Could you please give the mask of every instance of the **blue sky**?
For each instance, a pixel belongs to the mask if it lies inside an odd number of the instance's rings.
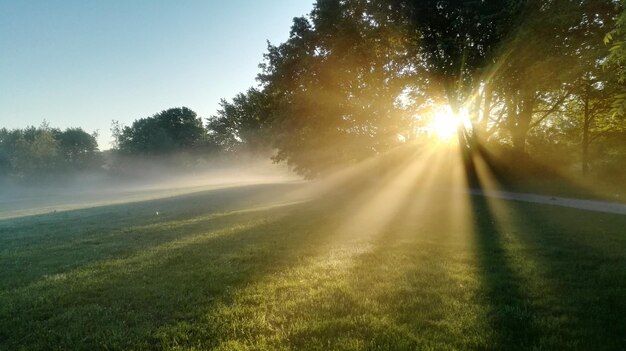
[[[51,126],[62,128],[79,126],[90,132],[98,130],[100,149],[109,149],[111,120],[116,120],[128,125],[135,119],[149,116],[170,107],[187,106],[204,118],[214,114],[221,98],[229,98],[255,84],[255,78],[268,40],[275,45],[287,39],[293,17],[304,15],[312,9],[313,0],[232,0],[228,1],[206,0],[170,1],[148,0],[84,0],[70,1],[48,0],[0,0],[0,127],[17,128],[40,124],[45,119]]]

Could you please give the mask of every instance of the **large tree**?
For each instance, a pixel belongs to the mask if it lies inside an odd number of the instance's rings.
[[[65,163],[66,167],[70,167],[74,169],[85,169],[98,167],[102,164],[102,160],[98,152],[97,133],[90,134],[86,132],[81,128],[68,128],[64,131],[56,131],[55,138],[58,142],[59,152]]]
[[[374,2],[362,0],[349,1],[327,0],[317,2],[309,18],[295,18],[288,41],[278,46],[270,45],[259,78],[273,105],[272,124],[276,161],[286,161],[298,172],[308,176],[316,176],[337,165],[358,161],[384,151],[397,144],[399,140],[398,135],[408,131],[411,120],[405,115],[398,98],[406,87],[407,77],[413,74],[408,65],[407,37],[400,26],[392,20],[384,8]]]
[[[450,0],[399,0],[394,2],[408,17],[408,24],[413,30],[412,37],[414,41],[415,55],[418,64],[424,64],[432,83],[440,87],[454,113],[459,113],[464,106],[476,115],[470,116],[472,121],[477,121],[478,115],[471,105],[479,96],[479,88],[492,89],[491,84],[492,69],[498,60],[498,54],[502,54],[502,44],[518,22],[524,8],[520,1],[511,1],[503,2],[498,0],[476,1]],[[475,127],[470,132],[463,123],[459,123],[459,141],[462,146],[469,147]],[[468,150],[464,148],[464,155]]]
[[[612,21],[614,6],[611,0],[586,0],[582,1],[561,0],[557,1],[527,1],[522,20],[503,47],[506,54],[500,58],[494,76],[496,83],[505,105],[506,113],[502,126],[509,131],[512,145],[519,156],[525,153],[527,135],[531,129],[537,127],[545,120],[558,112],[570,96],[575,93],[580,82],[590,78],[597,71],[598,63],[605,56],[599,49],[603,33]]]
[[[223,99],[220,103],[221,108],[218,110],[216,115],[210,117],[207,121],[207,127],[209,134],[209,138],[227,152],[238,152],[243,151],[255,153],[267,153],[271,147],[270,134],[270,122],[272,111],[271,101],[266,93],[257,89],[251,88],[245,93],[241,93],[234,97],[231,103]]]
[[[287,162],[305,176],[316,176],[337,165],[347,164],[379,154],[401,143],[415,131],[415,113],[446,102],[456,112],[467,110],[471,124],[459,124],[458,136],[469,166],[474,145],[485,145],[512,148],[512,163],[521,166],[520,156],[525,159],[529,134],[533,137],[534,148],[539,140],[549,141],[556,132],[570,144],[582,145],[583,159],[588,159],[588,145],[602,135],[607,135],[605,126],[611,125],[611,133],[615,132],[616,119],[607,117],[602,107],[610,85],[600,68],[608,53],[602,47],[602,37],[613,25],[617,0],[379,0],[318,0],[309,16],[294,19],[289,38],[284,44],[269,46],[259,79],[262,87],[237,96],[231,103],[223,101],[221,110],[209,123],[212,137],[229,150],[249,144],[259,135],[270,141],[275,151],[274,160]],[[620,54],[620,25],[612,34],[614,56]],[[620,62],[618,57],[609,62]]]
[[[149,117],[136,120],[131,126],[121,127],[114,126],[114,135],[119,151],[125,154],[148,155],[159,155],[177,152],[198,150],[206,144],[207,136],[202,121],[195,112],[185,107],[168,109]]]

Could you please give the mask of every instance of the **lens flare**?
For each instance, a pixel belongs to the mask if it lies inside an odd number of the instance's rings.
[[[441,141],[449,142],[455,139],[458,127],[461,122],[460,118],[454,114],[450,106],[445,105],[437,108],[433,113],[431,121],[427,127],[429,134],[434,136]]]
[[[421,130],[434,139],[431,140],[446,143],[450,143],[457,140],[458,127],[462,125],[467,130],[471,130],[472,126],[469,117],[468,109],[461,108],[459,112],[455,114],[449,105],[439,105],[432,110],[429,114],[428,123]]]

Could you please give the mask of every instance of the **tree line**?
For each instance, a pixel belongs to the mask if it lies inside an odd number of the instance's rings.
[[[278,45],[269,45],[258,79],[260,86],[238,95],[230,102],[222,102],[222,108],[209,124],[221,137],[220,145],[271,140],[275,161],[289,163],[297,171],[312,178],[338,165],[362,160],[421,137],[419,128],[428,122],[429,111],[441,104],[448,104],[455,113],[466,113],[470,124],[459,128],[459,139],[469,154],[479,144],[501,153],[513,164],[521,165],[530,157],[569,169],[619,172],[626,164],[626,140],[624,72],[624,3],[616,0],[522,0],[515,1],[364,0],[318,0],[309,15],[294,19],[288,40]]]
[[[166,166],[180,172],[191,171],[194,167],[231,159],[239,159],[241,155],[266,156],[270,155],[270,150],[261,145],[270,145],[260,139],[260,132],[254,132],[255,136],[248,136],[243,128],[239,127],[236,132],[221,128],[214,117],[204,121],[192,110],[186,107],[178,107],[164,110],[151,116],[137,119],[127,127],[114,120],[111,129],[113,136],[112,149],[103,152],[98,149],[97,133],[89,133],[80,128],[68,128],[64,130],[51,127],[45,121],[38,127],[32,126],[20,129],[0,129],[0,176],[29,181],[61,178],[71,173],[107,173],[111,175],[132,174],[147,164]],[[221,105],[231,113],[231,105],[223,101]],[[249,130],[257,130],[258,126],[250,125]]]
[[[89,134],[81,128],[68,128],[63,131],[57,128],[52,128],[45,122],[40,126],[9,130],[5,128],[0,129],[0,176],[11,176],[28,179],[41,176],[49,176],[60,173],[84,171],[98,169],[103,163],[102,155],[99,153],[96,133]]]
[[[425,138],[423,131],[436,107],[446,104],[457,114],[466,116],[468,123],[459,125],[458,139],[465,155],[481,146],[499,154],[513,167],[523,167],[530,158],[563,169],[598,174],[604,173],[619,177],[626,168],[626,61],[624,0],[495,0],[473,1],[441,0],[317,0],[308,15],[294,18],[288,39],[277,45],[269,43],[257,78],[259,85],[220,103],[219,111],[204,121],[188,108],[173,108],[136,121],[129,126],[113,124],[114,155],[155,157],[175,153],[185,153],[199,157],[218,154],[232,157],[245,152],[269,155],[276,162],[284,162],[306,177],[317,177],[341,165],[351,164]],[[0,132],[0,161],[3,170],[21,174],[63,165],[79,168],[98,150],[85,141],[64,144],[60,132],[47,127]],[[65,152],[66,145],[81,145],[80,151]]]

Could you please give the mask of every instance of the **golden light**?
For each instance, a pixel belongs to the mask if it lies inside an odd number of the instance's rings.
[[[457,129],[460,123],[462,123],[461,118],[455,115],[449,105],[438,106],[433,113],[432,118],[429,124],[426,128],[430,134],[436,136],[440,141],[449,142],[456,139]]]

